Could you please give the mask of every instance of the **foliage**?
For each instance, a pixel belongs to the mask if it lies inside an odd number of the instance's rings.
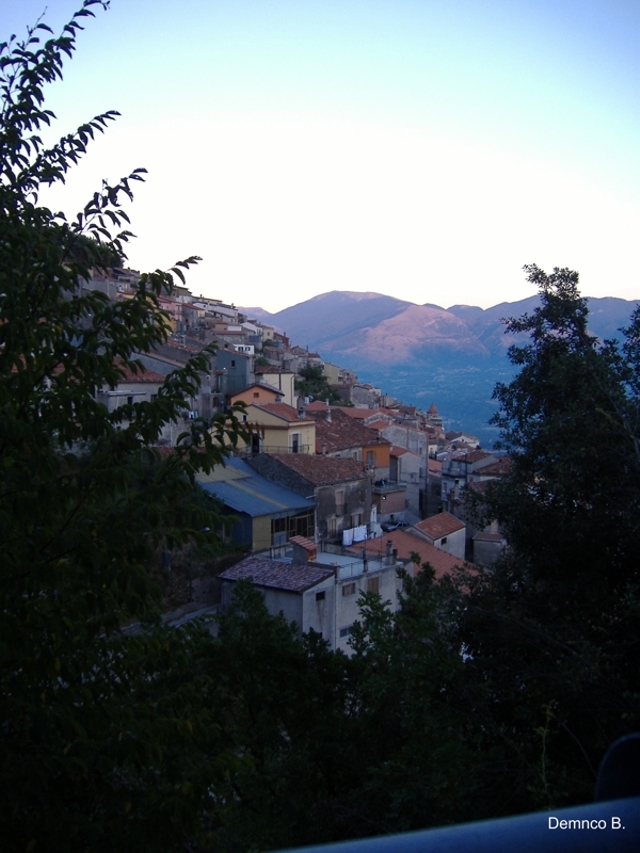
[[[598,341],[588,334],[588,308],[579,293],[577,273],[561,268],[548,275],[533,265],[526,268],[530,281],[540,287],[541,305],[532,315],[507,322],[508,332],[528,333],[529,342],[510,348],[510,358],[519,371],[512,382],[495,389],[500,408],[495,418],[513,462],[510,473],[491,487],[486,494],[485,517],[499,520],[511,546],[504,562],[472,590],[461,626],[461,638],[472,658],[471,671],[495,693],[495,733],[503,731],[510,756],[504,784],[528,792],[534,806],[586,801],[591,798],[598,764],[611,741],[640,725],[638,706],[640,662],[637,649],[639,514],[640,505],[638,440],[640,363],[637,359],[639,316],[635,312],[622,344]]]
[[[295,385],[296,390],[303,396],[323,401],[327,400],[331,403],[339,403],[341,399],[339,394],[335,388],[330,385],[322,372],[322,368],[317,365],[307,365],[299,370],[299,377],[301,378],[296,380]]]
[[[165,423],[178,420],[187,395],[195,392],[212,353],[207,350],[167,377],[155,401],[121,406],[111,413],[96,400],[99,389],[113,387],[127,370],[142,369],[135,356],[166,340],[170,324],[158,300],[197,258],[181,262],[169,272],[145,273],[131,299],[113,304],[101,293],[82,290],[92,268],[125,261],[128,217],[121,205],[143,173],[139,168],[114,185],[104,184],[72,223],[38,203],[42,186],[60,182],[85,153],[92,138],[117,116],[113,111],[100,115],[46,149],[38,133],[55,118],[44,106],[44,85],[62,77],[63,58],[72,55],[82,20],[92,16],[96,0],[86,0],[59,37],[41,41],[51,30],[39,22],[22,43],[14,38],[0,46],[0,404],[0,526],[4,534],[0,566],[1,729],[3,760],[0,773],[2,837],[14,849],[113,849],[117,845],[145,849],[162,837],[164,850],[181,843],[198,799],[178,790],[174,756],[180,742],[188,746],[195,725],[184,725],[195,682],[147,703],[152,684],[156,691],[171,668],[185,664],[190,636],[158,634],[159,629],[125,640],[117,631],[127,619],[155,620],[157,592],[146,570],[151,553],[161,542],[184,542],[199,529],[217,527],[211,513],[189,500],[194,474],[224,460],[223,442],[236,439],[237,423],[217,420],[212,434],[204,421],[193,421],[172,455],[162,456],[153,447]]]

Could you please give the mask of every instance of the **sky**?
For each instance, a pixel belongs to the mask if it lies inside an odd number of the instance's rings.
[[[74,217],[105,179],[113,183],[139,166],[148,170],[145,184],[137,184],[129,213],[136,238],[127,251],[130,266],[141,271],[167,267],[192,254],[203,258],[186,280],[193,293],[274,312],[332,289],[382,293],[419,304],[491,306],[533,295],[522,270],[523,264],[578,269],[583,295],[640,299],[637,250],[640,227],[640,3],[633,0],[173,0],[113,0],[107,12],[96,6],[60,81],[47,88],[47,105],[57,116],[51,141],[108,109],[122,114],[94,144],[63,186],[41,196],[41,202]],[[42,15],[57,35],[82,0],[0,0],[0,40],[22,35]]]

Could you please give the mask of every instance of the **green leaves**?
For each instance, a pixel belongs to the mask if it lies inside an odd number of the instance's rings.
[[[157,628],[159,593],[149,571],[155,548],[188,541],[194,530],[215,526],[215,511],[192,500],[194,472],[224,462],[228,435],[236,437],[236,417],[216,421],[213,434],[202,420],[192,422],[172,454],[161,454],[155,447],[164,425],[181,419],[186,397],[196,393],[213,352],[210,348],[167,377],[154,400],[122,406],[110,412],[96,399],[100,390],[114,387],[125,373],[141,368],[137,355],[165,342],[171,325],[159,301],[198,259],[191,257],[168,270],[145,274],[130,298],[117,303],[82,286],[94,270],[122,264],[131,234],[125,204],[133,199],[133,183],[144,179],[142,168],[113,184],[104,183],[72,222],[37,203],[41,184],[65,182],[65,176],[118,113],[104,112],[45,150],[37,131],[56,117],[44,107],[45,84],[62,76],[63,59],[73,53],[82,19],[92,16],[98,0],[86,0],[58,39],[39,40],[50,29],[38,22],[22,43],[13,38],[0,47],[0,518],[3,546],[0,556],[0,736],[2,750],[0,818],[6,849],[183,849],[185,834],[202,832],[195,817],[204,812],[211,780],[202,766],[216,730],[201,702],[203,681],[190,665],[205,641],[200,630],[171,632]],[[148,629],[137,637],[122,637],[120,627],[135,618]],[[194,749],[196,737],[207,747]]]

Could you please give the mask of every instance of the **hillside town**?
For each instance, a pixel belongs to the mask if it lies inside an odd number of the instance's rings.
[[[226,464],[196,478],[202,490],[222,503],[226,522],[220,532],[227,542],[247,551],[247,559],[221,573],[223,604],[237,579],[249,576],[263,590],[268,607],[275,612],[285,611],[303,632],[315,628],[336,648],[347,648],[350,630],[358,614],[359,591],[378,592],[395,607],[399,568],[410,569],[412,574],[427,563],[439,577],[462,563],[491,567],[506,545],[495,525],[478,529],[465,514],[464,491],[473,488],[478,494],[508,469],[508,459],[482,449],[473,434],[446,431],[435,401],[426,411],[403,404],[375,386],[361,382],[351,369],[324,361],[320,354],[299,346],[280,331],[243,314],[235,305],[193,294],[181,286],[159,300],[172,328],[168,340],[154,351],[135,354],[145,369],[137,373],[125,369],[117,386],[103,388],[98,397],[110,409],[155,398],[166,376],[207,345],[214,344],[217,350],[195,396],[186,399],[182,422],[166,424],[158,444],[168,449],[173,446],[193,418],[209,420],[240,403],[247,440],[241,440]],[[139,276],[131,269],[96,273],[85,286],[120,301],[131,297]]]

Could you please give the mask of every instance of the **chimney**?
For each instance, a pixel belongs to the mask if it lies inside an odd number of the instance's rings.
[[[325,411],[325,420],[328,424],[332,422],[332,414],[331,409],[328,405]]]
[[[386,561],[387,565],[392,565],[393,553],[392,540],[387,540],[386,547]]]
[[[322,455],[325,456],[326,456],[327,448],[326,442],[322,442],[321,449]]]

